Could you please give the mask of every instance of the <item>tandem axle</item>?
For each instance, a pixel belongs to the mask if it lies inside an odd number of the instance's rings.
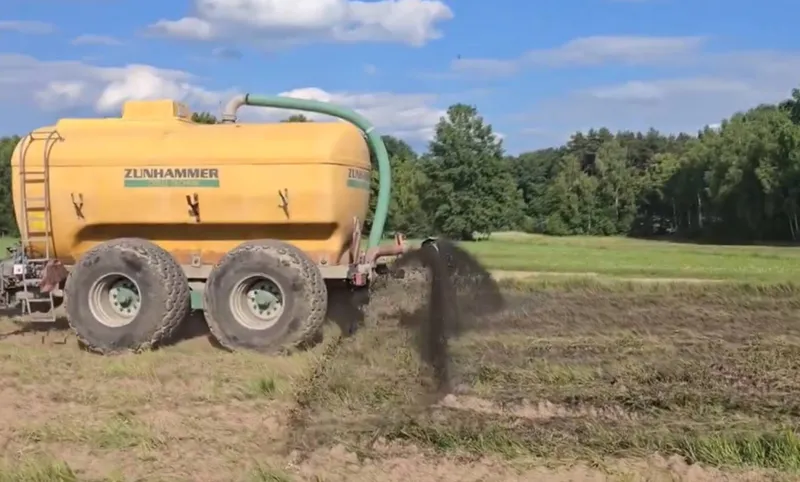
[[[369,301],[368,287],[373,276],[389,272],[385,258],[405,253],[408,249],[403,236],[397,235],[394,243],[369,252],[355,251],[360,264],[332,265],[313,264],[308,256],[292,245],[278,240],[247,241],[228,253],[215,265],[179,265],[168,252],[146,240],[135,238],[117,239],[102,243],[87,253],[74,266],[64,266],[57,260],[31,260],[18,248],[9,248],[9,257],[0,264],[0,308],[16,309],[31,322],[55,322],[57,309],[66,301],[66,317],[84,345],[97,352],[106,353],[124,350],[139,350],[165,342],[192,310],[202,310],[212,333],[222,345],[230,349],[248,349],[267,352],[307,343],[317,335],[326,316],[334,318],[340,313],[351,314]]]

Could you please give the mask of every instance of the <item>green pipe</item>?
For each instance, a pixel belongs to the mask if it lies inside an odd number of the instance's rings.
[[[391,193],[391,170],[388,153],[381,137],[375,130],[373,125],[365,118],[353,110],[325,102],[277,96],[264,96],[247,94],[243,98],[239,97],[230,101],[223,117],[223,122],[235,120],[235,110],[241,105],[289,109],[330,115],[349,122],[357,127],[365,134],[370,150],[377,160],[379,176],[379,191],[375,212],[369,237],[368,248],[374,248],[380,244],[387,219]]]

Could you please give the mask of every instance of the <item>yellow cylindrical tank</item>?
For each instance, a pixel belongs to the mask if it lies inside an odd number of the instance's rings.
[[[191,122],[187,107],[172,101],[133,101],[125,104],[121,118],[91,119],[63,119],[51,127],[41,128],[18,144],[12,159],[12,189],[16,216],[22,232],[31,239],[31,248],[69,265],[98,243],[120,237],[139,237],[149,239],[170,252],[181,264],[197,263],[212,264],[242,241],[267,238],[286,240],[300,248],[318,263],[337,264],[349,247],[356,218],[363,222],[367,214],[370,190],[370,153],[360,130],[346,122],[320,123],[236,124],[201,125]],[[42,208],[46,193],[49,197],[50,230],[46,226],[47,212]],[[43,182],[46,165],[48,183]]]

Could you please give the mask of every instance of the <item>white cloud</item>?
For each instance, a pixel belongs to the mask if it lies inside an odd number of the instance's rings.
[[[585,90],[586,94],[599,100],[630,102],[634,103],[641,102],[661,102],[673,96],[698,94],[719,95],[745,95],[752,90],[752,86],[743,80],[703,77],[669,79],[650,81],[630,81],[625,83]]]
[[[252,43],[262,48],[279,48],[294,44],[321,41],[348,42],[393,42],[419,46],[442,36],[437,27],[439,23],[453,18],[452,10],[440,0],[380,0],[376,1],[334,0],[194,0],[194,15],[174,20],[163,19],[151,25],[148,30],[152,34],[201,41],[224,39]]]
[[[122,42],[115,38],[110,36],[86,34],[78,36],[71,41],[71,45],[93,45],[116,46],[122,45]]]
[[[698,51],[706,39],[698,36],[680,37],[606,36],[593,36],[574,39],[555,49],[530,51],[523,56],[522,60],[528,63],[548,65],[596,65],[611,62],[639,65],[651,65],[669,60],[674,61],[680,59],[684,56]]]
[[[76,61],[40,61],[29,56],[9,54],[0,54],[0,101],[7,100],[22,101],[27,98],[42,110],[55,111],[79,107],[90,107],[99,113],[111,114],[117,112],[125,100],[169,97],[182,101],[207,107],[214,106],[223,100],[223,93],[210,91],[196,85],[193,75],[181,71],[155,68],[147,65],[133,64],[122,67],[99,67]]]
[[[129,65],[125,67],[108,73],[104,76],[107,83],[94,104],[96,110],[100,112],[111,113],[118,110],[123,103],[128,100],[143,100],[161,98],[170,98],[201,106],[211,106],[222,101],[221,93],[207,90],[191,83],[191,76],[182,72],[168,71],[144,65]]]
[[[36,35],[44,35],[52,33],[55,31],[54,26],[48,23],[37,21],[5,20],[0,22],[0,31],[6,31]]]
[[[60,106],[71,107],[79,104],[84,96],[88,86],[86,82],[80,81],[49,81],[44,88],[39,90],[34,93],[34,98],[39,106],[45,107],[54,106]]]
[[[76,61],[41,61],[28,56],[0,54],[0,110],[9,110],[11,103],[26,103],[42,111],[49,112],[48,116],[59,116],[75,109],[102,115],[118,115],[125,100],[170,98],[189,104],[194,110],[206,110],[218,114],[222,105],[231,97],[240,92],[236,89],[219,90],[209,89],[201,85],[198,78],[184,71],[161,69],[147,65],[133,64],[121,67],[99,67]],[[372,122],[382,133],[393,134],[412,140],[426,140],[433,131],[433,127],[444,111],[436,107],[437,96],[425,94],[397,94],[389,92],[364,93],[350,92],[329,92],[319,87],[307,87],[287,91],[278,95],[332,102],[356,110]],[[241,111],[243,120],[278,120],[289,116],[289,112],[272,109],[260,109],[245,107]]]
[[[653,127],[666,132],[695,132],[707,125],[715,125],[735,112],[748,109],[763,103],[775,103],[787,98],[800,77],[800,53],[774,52],[734,52],[701,55],[695,60],[705,68],[695,70],[695,74],[652,80],[636,80],[579,91],[532,106],[531,113],[517,119],[531,129],[547,127],[561,133],[561,142],[576,130],[605,126],[615,130],[619,129],[642,130]]]
[[[173,21],[165,20],[160,20],[149,27],[150,32],[154,34],[192,40],[211,40],[216,37],[215,30],[210,22],[198,18],[190,17],[186,17],[181,19]]]
[[[376,126],[382,133],[391,134],[411,140],[427,140],[432,137],[435,125],[441,116],[446,115],[446,110],[435,107],[437,96],[429,94],[399,94],[387,92],[364,93],[330,92],[314,87],[306,87],[283,92],[277,95],[302,99],[329,102],[355,110]],[[264,118],[270,120],[276,120],[288,117],[289,112],[273,109],[260,109],[245,107],[241,111],[244,119]],[[328,116],[316,114],[303,114],[314,120],[332,120]]]
[[[576,67],[595,66],[611,63],[640,66],[653,66],[686,62],[689,56],[698,53],[706,38],[699,36],[669,37],[626,36],[591,36],[574,39],[554,48],[530,50],[515,58],[504,59],[490,58],[460,58],[451,62],[451,71],[458,74],[493,76],[505,76],[512,75],[525,68],[548,67]]]

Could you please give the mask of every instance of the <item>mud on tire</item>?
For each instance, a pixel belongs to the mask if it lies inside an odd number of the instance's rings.
[[[325,319],[328,300],[328,292],[320,270],[302,251],[290,244],[276,240],[247,241],[225,255],[215,267],[207,280],[204,295],[204,314],[212,334],[221,345],[231,350],[246,349],[267,353],[296,348],[311,342],[318,334]]]
[[[169,253],[147,240],[136,238],[120,238],[100,244],[85,254],[70,272],[65,285],[65,307],[69,323],[82,345],[93,352],[110,353],[126,350],[140,351],[152,348],[163,343],[169,339],[190,311],[190,297],[188,281],[180,266]]]

